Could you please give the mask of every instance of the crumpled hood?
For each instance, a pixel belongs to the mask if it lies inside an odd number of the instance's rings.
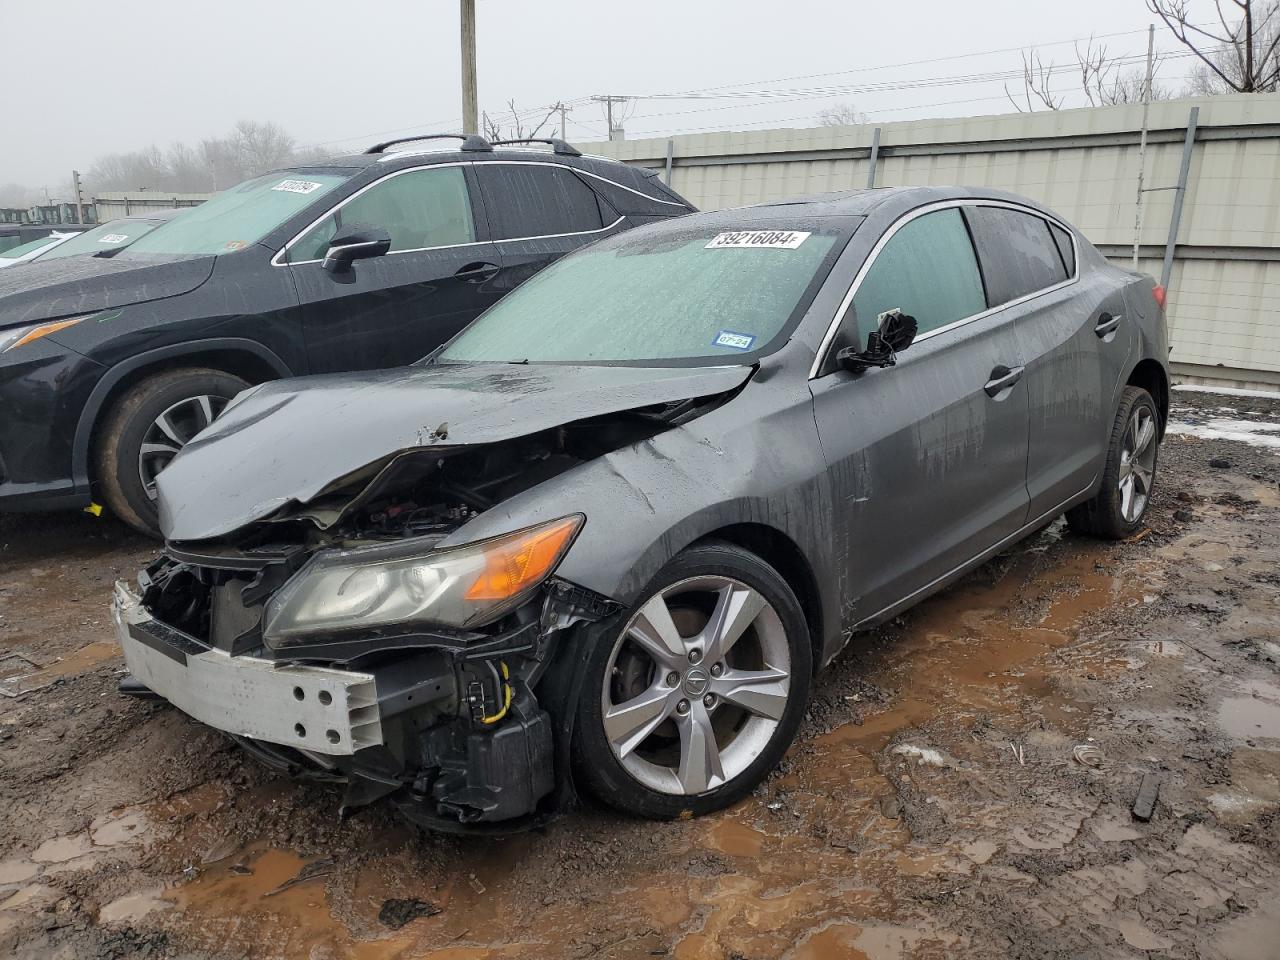
[[[169,541],[200,540],[220,536],[273,513],[290,502],[307,502],[342,477],[403,452],[490,443],[524,436],[589,417],[727,392],[741,385],[751,374],[751,367],[653,368],[488,363],[435,365],[277,381],[249,390],[175,457],[158,479],[160,525]]]
[[[216,258],[211,256],[147,261],[89,256],[74,256],[46,261],[37,261],[0,270],[0,329],[100,311],[184,294],[202,285],[211,275]]]

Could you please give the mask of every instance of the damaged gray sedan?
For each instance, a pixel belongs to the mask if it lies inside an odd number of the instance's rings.
[[[241,394],[158,478],[164,554],[132,584],[117,584],[113,613],[130,670],[125,692],[162,697],[282,771],[344,786],[344,811],[387,797],[416,822],[444,830],[514,829],[546,820],[583,791],[622,811],[655,818],[705,813],[742,799],[777,764],[798,730],[815,673],[858,631],[889,618],[1065,512],[1075,530],[1116,539],[1138,530],[1151,495],[1168,402],[1163,291],[1148,278],[1113,267],[1070,226],[1030,201],[986,190],[907,188],[849,193],[682,218],[637,229],[568,256],[514,291],[433,356],[410,368],[267,383]]]

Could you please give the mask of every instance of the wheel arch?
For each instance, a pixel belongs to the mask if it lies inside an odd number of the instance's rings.
[[[1163,439],[1168,420],[1170,401],[1170,387],[1167,373],[1163,365],[1156,360],[1148,357],[1138,362],[1130,373],[1126,381],[1127,385],[1139,387],[1147,391],[1152,397],[1156,405],[1159,416],[1160,434]]]
[[[294,375],[287,364],[270,349],[255,341],[238,338],[217,338],[170,345],[145,352],[111,366],[94,387],[78,421],[73,443],[73,474],[78,485],[83,484],[88,489],[90,460],[97,432],[105,415],[115,400],[135,384],[152,375],[187,366],[205,366],[237,376],[253,384]]]
[[[755,522],[743,522],[724,526],[706,533],[689,546],[715,541],[728,542],[755,554],[775,569],[796,595],[806,619],[813,655],[813,666],[815,673],[825,661],[825,634],[821,596],[816,575],[810,562],[793,539],[775,527]]]

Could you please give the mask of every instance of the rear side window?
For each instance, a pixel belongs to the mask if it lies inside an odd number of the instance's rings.
[[[885,244],[864,277],[852,301],[860,343],[865,345],[867,335],[877,327],[879,315],[896,308],[916,319],[919,333],[926,333],[987,309],[981,277],[969,235],[959,209],[950,208],[921,216],[907,222]]]
[[[1069,232],[1056,224],[1050,223],[1050,229],[1064,264],[1067,276],[1074,276],[1076,270],[1074,246]]]
[[[569,169],[555,166],[527,164],[491,164],[477,163],[475,168],[480,179],[485,198],[493,239],[514,239],[598,230],[605,224],[595,193]]]
[[[1067,272],[1047,221],[1036,215],[1006,208],[983,206],[971,206],[965,208],[986,279],[990,304],[994,307],[1053,285],[1067,279]]]

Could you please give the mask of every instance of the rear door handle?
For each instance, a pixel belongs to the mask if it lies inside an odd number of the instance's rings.
[[[471,283],[482,282],[494,276],[500,269],[497,264],[486,262],[475,262],[463,266],[455,272],[454,277]]]
[[[998,365],[991,372],[989,381],[984,385],[984,389],[988,396],[994,398],[1003,391],[1011,387],[1019,381],[1026,367],[1022,366],[1011,368],[1004,365]]]
[[[1094,330],[1096,335],[1101,338],[1106,336],[1118,328],[1123,319],[1123,315],[1113,315],[1104,312],[1099,318]]]

